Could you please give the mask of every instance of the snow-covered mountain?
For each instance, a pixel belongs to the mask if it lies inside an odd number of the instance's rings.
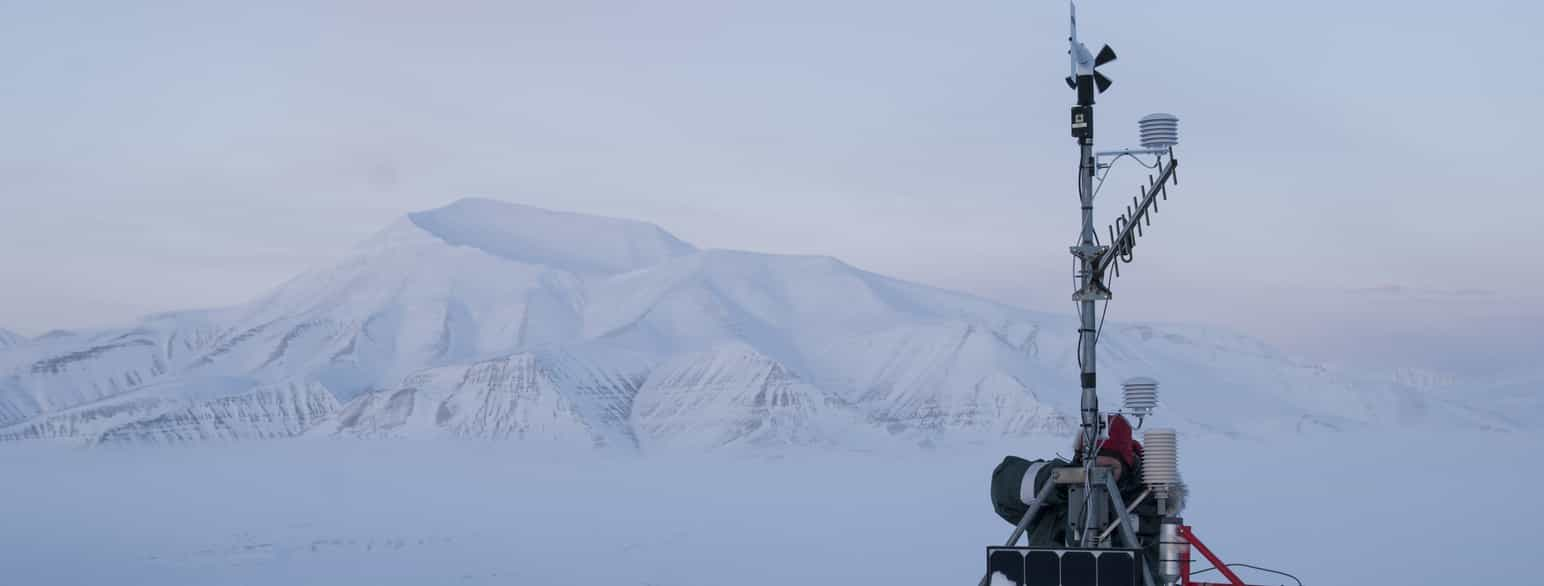
[[[398,220],[337,263],[307,272],[243,306],[149,316],[131,328],[56,333],[0,345],[0,438],[154,442],[305,436],[505,438],[582,445],[653,449],[937,442],[1069,431],[1075,416],[1074,322],[1067,316],[1038,313],[873,274],[830,258],[697,249],[651,224],[542,210],[483,199],[468,199]],[[1141,373],[1163,380],[1169,423],[1195,430],[1245,435],[1264,429],[1341,429],[1388,425],[1509,429],[1520,423],[1404,376],[1351,374],[1293,360],[1256,340],[1202,327],[1110,323],[1101,336],[1101,378],[1108,405],[1118,398],[1117,380]]]

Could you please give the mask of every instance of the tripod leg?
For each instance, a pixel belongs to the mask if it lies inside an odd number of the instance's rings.
[[[1123,540],[1128,548],[1143,550],[1136,536],[1135,530],[1131,525],[1131,515],[1127,513],[1127,509],[1123,499],[1112,477],[1106,475],[1105,482],[1105,487],[1115,508]],[[1154,580],[1150,569],[1145,560],[1140,565],[1143,572],[1145,586],[1154,586]]]
[[[1051,495],[1055,487],[1055,483],[1048,480],[1037,494],[1033,502],[1018,523],[1005,544],[1006,547],[1011,547],[1017,544],[1022,535],[1039,514],[1043,504]],[[991,577],[990,571],[981,578],[979,586],[988,586]]]
[[[1005,546],[1014,546],[1028,527],[1038,515],[1043,503],[1050,497],[1052,492],[1055,488],[1055,483],[1048,480],[1035,497],[1035,501],[1025,513],[1005,544]]]

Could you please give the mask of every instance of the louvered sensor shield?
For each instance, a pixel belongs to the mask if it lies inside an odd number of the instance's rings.
[[[1144,377],[1134,377],[1123,382],[1123,412],[1141,418],[1151,415],[1158,403],[1158,382],[1152,378]]]

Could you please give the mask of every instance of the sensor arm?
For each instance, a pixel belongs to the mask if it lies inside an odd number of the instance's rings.
[[[1096,152],[1096,157],[1101,158],[1118,157],[1124,155],[1162,155],[1170,153],[1171,148],[1143,148],[1129,149],[1124,149],[1109,151],[1100,151]]]

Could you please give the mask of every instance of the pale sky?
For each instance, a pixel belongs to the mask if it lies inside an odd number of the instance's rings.
[[[1072,311],[1069,245],[1076,233],[1075,145],[1067,132],[1066,3],[1052,0],[953,2],[779,0],[774,2],[573,0],[560,2],[0,2],[0,326],[35,335],[48,329],[127,324],[146,312],[241,303],[306,268],[327,262],[400,215],[474,194],[537,206],[651,221],[701,247],[831,255],[871,270],[1037,309]],[[1544,9],[1527,2],[1140,2],[1087,0],[1080,7],[1081,36],[1094,48],[1109,42],[1121,58],[1103,69],[1116,83],[1096,111],[1101,148],[1134,144],[1136,118],[1158,110],[1181,116],[1181,183],[1116,286],[1111,320],[1207,322],[1239,329],[1312,359],[1475,372],[1528,366],[1544,343],[1544,264],[1532,258],[1544,243],[1544,168],[1531,160],[1544,129],[1543,40],[1536,34]],[[1130,164],[1112,174],[1107,192],[1128,200],[1143,175]],[[1113,196],[1099,217],[1107,223],[1117,207]]]

